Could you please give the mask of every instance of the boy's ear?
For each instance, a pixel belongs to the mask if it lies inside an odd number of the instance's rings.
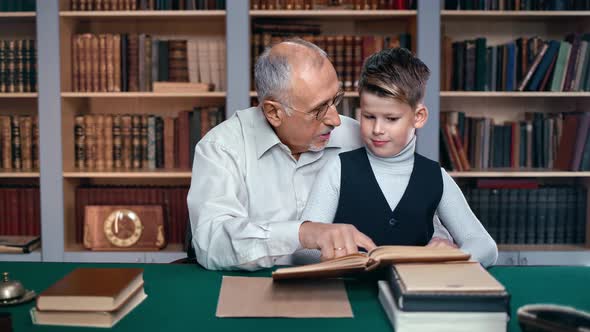
[[[274,101],[266,100],[262,104],[261,108],[263,113],[267,120],[273,127],[277,128],[282,124],[285,114],[280,108],[278,103]]]
[[[429,116],[428,110],[424,104],[418,104],[418,105],[414,113],[414,126],[416,129],[421,128],[425,125],[428,119],[428,114]]]

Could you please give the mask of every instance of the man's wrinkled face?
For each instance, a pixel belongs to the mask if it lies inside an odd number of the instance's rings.
[[[335,106],[329,106],[323,117],[318,117],[318,113],[328,105],[332,104],[339,91],[339,85],[337,76],[333,66],[328,60],[324,60],[321,66],[295,66],[292,70],[292,82],[288,104],[284,108],[284,112],[290,112],[291,116],[286,116],[280,127],[275,129],[282,142],[290,148],[292,154],[298,154],[308,151],[320,151],[325,148],[330,138],[331,132],[334,128],[340,125],[340,120]]]

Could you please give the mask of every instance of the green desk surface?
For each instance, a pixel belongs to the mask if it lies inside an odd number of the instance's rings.
[[[77,266],[143,267],[147,299],[114,327],[112,331],[286,331],[371,331],[393,331],[378,301],[375,278],[347,280],[346,285],[355,318],[337,319],[232,318],[216,318],[215,313],[222,275],[270,276],[269,270],[254,273],[222,272],[208,271],[194,265],[154,264],[83,264],[61,263],[9,263],[1,262],[0,272],[10,272],[13,279],[19,280],[28,288],[41,292]],[[553,303],[569,305],[590,312],[590,267],[494,267],[489,270],[507,289],[511,295],[512,318],[509,324],[509,331],[520,331],[515,313],[517,308],[527,303]],[[101,329],[33,325],[28,312],[35,302],[18,306],[0,307],[0,311],[12,312],[13,332],[37,331],[106,331]]]

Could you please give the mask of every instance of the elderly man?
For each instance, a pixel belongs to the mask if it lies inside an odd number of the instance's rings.
[[[375,246],[372,240],[350,225],[305,221],[300,218],[316,175],[325,163],[340,153],[361,147],[358,123],[352,119],[338,116],[336,107],[343,97],[335,70],[324,51],[312,44],[298,38],[268,48],[259,58],[255,67],[255,82],[260,106],[242,110],[209,132],[196,146],[191,186],[187,199],[193,235],[192,239],[198,262],[208,269],[242,269],[253,270],[278,264],[290,264],[293,253],[300,249],[319,249],[326,259],[356,252],[359,247],[369,250]],[[435,221],[436,234],[441,237],[449,237],[440,223]],[[435,243],[445,243],[444,239]]]

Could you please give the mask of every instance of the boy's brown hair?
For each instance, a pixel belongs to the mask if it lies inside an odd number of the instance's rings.
[[[360,77],[358,89],[359,93],[368,92],[376,95],[380,97],[386,97],[393,98],[409,105],[414,109],[424,98],[426,84],[430,76],[430,70],[425,64],[408,50],[404,48],[392,48],[390,49],[385,49],[370,56],[365,60]]]

